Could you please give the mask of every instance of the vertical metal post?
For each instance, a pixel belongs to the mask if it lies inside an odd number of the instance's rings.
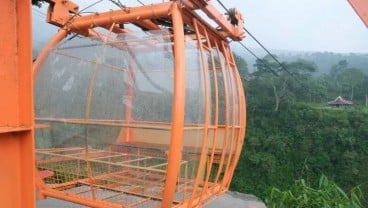
[[[127,57],[129,57],[128,76],[128,87],[126,95],[127,97],[125,113],[125,119],[128,125],[131,124],[131,123],[133,119],[133,108],[134,84],[135,84],[134,81],[135,74],[134,73],[134,63],[136,63],[132,60],[136,58],[133,56],[135,55],[131,54]],[[131,141],[132,133],[132,129],[128,127],[128,128],[123,129],[125,133],[123,142],[129,142]]]
[[[172,207],[172,203],[174,198],[174,194],[176,189],[176,184],[180,170],[180,166],[182,154],[183,134],[184,122],[185,100],[185,82],[186,78],[185,67],[185,51],[183,21],[182,16],[177,4],[175,2],[172,7],[172,16],[174,32],[174,92],[173,97],[172,120],[171,139],[169,148],[168,163],[166,176],[166,180],[163,193],[162,208]]]
[[[0,165],[1,169],[0,174],[0,199],[1,207],[21,208],[25,207],[30,208],[35,207],[34,156],[33,119],[33,92],[32,88],[33,84],[32,71],[31,22],[31,1],[15,0],[13,1],[3,1],[0,10],[1,17],[0,22],[1,37],[0,48],[0,94],[2,98],[0,105]]]

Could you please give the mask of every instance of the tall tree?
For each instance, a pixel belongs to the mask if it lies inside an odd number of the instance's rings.
[[[351,99],[349,100],[354,100],[354,94],[356,90],[357,86],[358,87],[362,88],[365,75],[364,74],[361,70],[354,68],[347,68],[340,71],[337,76],[337,80],[341,83],[342,87],[344,93],[349,94],[350,94],[349,98]]]
[[[248,65],[244,58],[239,55],[235,53],[233,53],[234,59],[238,69],[239,73],[240,76],[243,82],[247,80],[249,75],[248,69]]]
[[[256,87],[256,89],[271,88],[271,90],[267,90],[268,92],[272,92],[272,96],[271,94],[265,95],[274,97],[274,111],[279,111],[280,103],[286,98],[289,93],[287,90],[287,77],[282,76],[281,69],[282,68],[278,63],[273,60],[271,56],[267,55],[262,59],[256,60],[255,66],[257,70],[252,74],[256,85],[263,85],[266,87]]]
[[[329,90],[330,88],[331,92],[337,92],[335,93],[331,93],[334,94],[333,97],[340,95],[341,95],[342,91],[342,86],[340,82],[341,81],[337,79],[339,73],[344,70],[348,67],[348,62],[345,60],[340,60],[338,63],[332,66],[329,73],[330,85]]]
[[[303,60],[298,60],[290,63],[284,62],[281,65],[276,62],[269,56],[265,56],[262,60],[257,60],[255,66],[258,69],[252,74],[254,81],[258,82],[257,85],[264,85],[269,86],[270,90],[267,91],[272,93],[268,95],[274,97],[274,111],[278,111],[282,102],[290,101],[294,99],[308,94],[310,90],[309,91],[308,85],[311,79],[311,73],[316,71],[317,69],[316,65],[312,62]],[[262,89],[261,86],[257,88]]]

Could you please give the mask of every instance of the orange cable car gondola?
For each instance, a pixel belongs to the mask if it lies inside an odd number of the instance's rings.
[[[92,207],[196,207],[213,195],[227,191],[241,151],[245,133],[246,118],[245,98],[241,81],[227,39],[240,40],[244,37],[242,16],[235,12],[238,23],[234,26],[206,0],[180,0],[80,16],[76,4],[63,0],[51,0],[47,18],[49,23],[59,26],[60,30],[42,51],[34,64],[35,88],[35,109],[36,123],[44,128],[36,128],[36,146],[37,186],[40,197],[52,197]],[[199,16],[198,12],[203,12],[216,23],[215,27]],[[75,33],[84,37],[64,40],[69,33]],[[125,25],[135,25],[140,31],[126,29]]]

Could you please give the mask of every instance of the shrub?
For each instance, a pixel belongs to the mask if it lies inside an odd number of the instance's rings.
[[[359,187],[356,187],[351,190],[349,194],[347,194],[336,184],[332,181],[328,180],[326,176],[322,175],[319,180],[318,187],[316,189],[310,186],[304,179],[296,180],[289,190],[285,191],[281,191],[276,188],[272,188],[270,195],[266,198],[266,202],[269,208],[360,208],[364,207],[363,203],[364,199],[362,192]]]

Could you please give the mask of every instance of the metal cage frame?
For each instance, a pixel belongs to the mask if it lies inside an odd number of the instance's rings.
[[[52,49],[71,32],[88,37],[94,37],[103,42],[112,38],[96,31],[95,27],[105,28],[110,33],[135,33],[119,27],[119,24],[132,23],[146,30],[152,30],[159,29],[158,24],[155,20],[162,18],[170,20],[172,33],[173,51],[174,56],[172,121],[166,131],[170,131],[170,142],[168,146],[168,155],[164,171],[165,177],[160,179],[164,183],[162,193],[159,197],[151,195],[145,197],[149,199],[160,200],[162,207],[196,207],[212,196],[227,191],[234,173],[236,165],[239,159],[244,141],[246,121],[246,106],[243,88],[233,55],[227,41],[227,37],[237,40],[243,39],[242,20],[237,27],[232,25],[215,10],[207,1],[173,1],[90,15],[80,17],[75,15],[71,17],[69,13],[77,14],[77,6],[68,1],[54,0],[49,9],[47,17],[49,22],[62,27],[59,31],[46,45],[33,65],[33,76],[37,77],[42,64],[47,58]],[[200,53],[204,78],[205,106],[203,129],[203,136],[198,171],[190,189],[191,194],[186,198],[184,193],[183,200],[175,201],[174,196],[180,185],[186,186],[185,180],[182,184],[179,177],[181,166],[186,163],[182,159],[183,140],[186,127],[184,123],[185,109],[186,70],[185,49],[184,39],[187,36],[196,41]],[[92,207],[133,207],[145,201],[127,204],[115,204],[92,197],[85,197],[64,191],[72,184],[54,185],[46,185],[45,181],[50,173],[40,170],[45,161],[36,161],[39,171],[36,171],[36,181],[39,197],[52,197]],[[36,149],[36,153],[54,156],[51,160],[60,160],[60,152],[72,152],[74,156],[66,156],[77,161],[81,160],[79,149]],[[87,160],[91,162],[101,162],[102,157],[123,157],[123,152],[115,150],[110,152],[104,152],[93,150],[87,154],[96,154]],[[200,9],[221,26],[222,31],[211,26],[198,16],[195,11]],[[220,99],[224,100],[225,124],[219,124]],[[87,124],[95,121],[77,120],[62,120],[62,122],[79,123]],[[85,184],[98,188],[97,184],[91,185],[88,178],[77,181],[81,184]],[[137,157],[132,159],[144,161],[152,157]],[[215,60],[215,53],[223,55],[224,59]],[[188,34],[183,25],[189,26],[193,31]],[[216,140],[224,140],[221,147],[216,146]],[[223,89],[219,89],[218,81],[222,77]],[[126,194],[139,195],[139,192],[125,191]],[[36,125],[36,128],[47,128],[47,125]],[[219,90],[224,90],[224,98],[219,95]],[[210,83],[210,75],[213,80],[213,84]],[[152,167],[144,170],[153,171]],[[133,149],[138,147],[132,146],[127,148]],[[124,124],[134,128],[132,124]],[[215,172],[215,176],[211,176],[211,172]]]

